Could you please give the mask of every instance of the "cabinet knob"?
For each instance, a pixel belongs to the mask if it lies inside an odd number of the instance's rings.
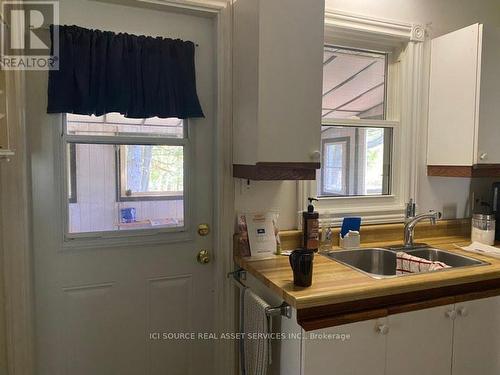
[[[321,154],[321,152],[317,150],[310,152],[310,156],[311,160],[317,161],[320,160]]]
[[[385,335],[389,332],[389,328],[388,325],[384,324],[380,324],[382,325],[377,326],[377,329],[378,333],[383,334],[381,335]]]
[[[454,320],[456,318],[457,314],[456,310],[450,310],[446,311],[446,316],[451,319]]]
[[[460,307],[458,310],[458,314],[461,316],[466,317],[468,315],[468,311],[466,307]]]
[[[481,153],[479,157],[481,161],[482,160],[486,160],[488,156],[489,155],[485,152],[484,152],[482,153]]]

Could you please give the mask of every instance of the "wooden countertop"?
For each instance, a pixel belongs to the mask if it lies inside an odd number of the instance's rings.
[[[287,256],[275,256],[271,258],[260,259],[244,258],[235,258],[236,263],[267,286],[289,304],[298,310],[345,303],[359,302],[380,297],[394,296],[419,291],[425,291],[444,287],[457,286],[492,280],[498,281],[500,286],[500,259],[474,254],[457,249],[454,244],[463,246],[470,243],[469,238],[449,236],[446,237],[419,238],[417,242],[424,242],[434,247],[461,254],[488,262],[487,265],[453,269],[429,273],[384,279],[374,279],[349,267],[320,255],[315,256],[312,287],[302,288],[293,285],[293,276]],[[363,243],[362,247],[380,247],[390,245],[396,242]],[[497,286],[490,285],[490,289]]]

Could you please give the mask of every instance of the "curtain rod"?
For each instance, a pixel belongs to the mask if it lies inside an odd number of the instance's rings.
[[[3,23],[6,27],[10,29],[10,25],[4,19],[2,14],[0,12],[0,22]],[[33,28],[31,25],[30,28],[31,30],[38,29],[46,30],[50,30],[50,26],[43,26],[39,28]],[[198,43],[194,43],[195,45],[195,47],[199,47],[199,45]]]

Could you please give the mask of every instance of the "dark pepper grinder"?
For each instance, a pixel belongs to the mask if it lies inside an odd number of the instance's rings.
[[[314,251],[306,249],[296,249],[290,254],[289,259],[291,267],[293,271],[294,284],[297,286],[306,287],[311,286],[312,282],[313,267]]]

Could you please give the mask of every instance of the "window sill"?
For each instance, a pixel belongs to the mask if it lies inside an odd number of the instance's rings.
[[[181,227],[177,228],[164,228],[146,229],[128,230],[105,232],[98,232],[67,234],[64,236],[62,245],[63,250],[92,248],[101,247],[134,246],[139,246],[145,244],[160,244],[182,242],[193,240],[194,236],[186,227]]]
[[[395,195],[389,194],[385,194],[387,195],[356,195],[352,196],[324,197],[318,197],[317,199],[320,201],[325,200],[323,201],[330,200],[359,200],[376,199],[391,198],[395,198]]]
[[[351,210],[347,209],[341,209],[333,211],[331,210],[318,210],[320,223],[322,225],[329,225],[335,227],[340,226],[344,217],[353,216],[358,216],[362,218],[362,224],[375,224],[398,223],[405,221],[405,213],[404,209],[398,207],[394,209],[380,209],[376,208],[372,210],[370,209]]]

